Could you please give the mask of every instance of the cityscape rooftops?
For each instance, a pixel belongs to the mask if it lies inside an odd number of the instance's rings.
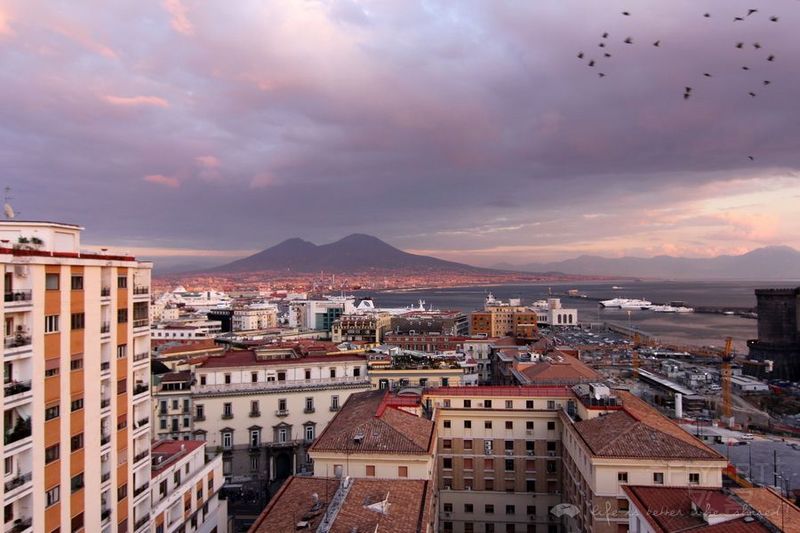
[[[764,487],[756,488],[738,488],[732,489],[733,493],[747,504],[757,513],[785,532],[790,533],[800,533],[800,508],[789,500],[783,497],[770,488]]]
[[[250,528],[250,533],[293,533],[298,530],[317,531],[326,515],[333,521],[326,524],[326,531],[333,533],[368,532],[379,531],[383,533],[420,533],[425,531],[429,519],[432,494],[432,487],[428,481],[415,480],[353,479],[344,480],[315,477],[290,477]]]
[[[357,353],[353,353],[303,356],[291,350],[286,350],[287,354],[293,354],[274,357],[260,357],[255,350],[230,350],[221,355],[210,357],[198,366],[205,369],[222,368],[237,368],[255,366],[266,366],[315,363],[315,362],[326,363],[359,362],[365,361],[365,355]]]
[[[352,394],[313,445],[310,451],[327,451],[341,453],[385,453],[428,454],[433,440],[434,422],[399,409],[392,401],[394,397],[386,390],[378,390]],[[412,403],[417,404],[419,399],[413,398]],[[400,403],[410,403],[407,398]]]
[[[707,533],[742,533],[771,531],[765,525],[749,514],[747,510],[734,498],[719,488],[646,486],[624,485],[623,489],[640,514],[657,533],[674,533],[687,531]]]

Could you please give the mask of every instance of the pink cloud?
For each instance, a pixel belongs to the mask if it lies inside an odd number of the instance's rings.
[[[177,178],[173,177],[166,176],[158,174],[148,175],[144,177],[144,181],[166,187],[172,188],[176,188],[180,187],[180,182]]]
[[[170,24],[174,30],[185,35],[191,35],[194,31],[193,25],[188,17],[188,11],[185,5],[183,5],[182,0],[164,0],[163,3],[164,8],[171,16]]]
[[[216,157],[212,155],[205,155],[203,156],[199,156],[195,158],[196,162],[200,165],[207,168],[218,168],[220,165],[220,160]]]
[[[263,188],[271,186],[276,184],[277,180],[276,176],[269,172],[265,172],[254,176],[250,182],[250,188]]]
[[[0,36],[10,36],[14,33],[9,23],[10,22],[10,18],[7,13],[0,10]]]
[[[168,101],[162,98],[153,96],[141,96],[125,97],[119,96],[107,95],[103,97],[106,102],[112,105],[129,107],[136,106],[152,106],[165,108],[170,106],[169,105]]]
[[[110,59],[118,59],[118,55],[112,48],[96,40],[84,29],[65,22],[60,22],[51,28],[55,32],[75,42],[88,50]]]

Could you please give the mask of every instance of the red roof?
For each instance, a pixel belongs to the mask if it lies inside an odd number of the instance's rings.
[[[189,454],[193,451],[204,446],[206,442],[201,440],[164,440],[153,443],[151,450],[151,455],[154,461],[151,470],[152,475],[155,476],[174,463],[174,461]],[[161,457],[161,461],[156,465],[155,461],[157,457]]]

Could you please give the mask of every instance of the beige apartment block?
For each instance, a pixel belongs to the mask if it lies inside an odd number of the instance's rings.
[[[545,532],[558,529],[558,520],[548,511],[562,501],[562,456],[560,412],[574,397],[567,387],[541,387],[469,387],[430,389],[423,394],[423,405],[433,413],[437,431],[436,478],[439,491],[438,522],[440,531],[457,533],[510,532]]]
[[[46,532],[61,531],[146,531],[150,524],[149,492],[143,489],[150,481],[150,339],[149,294],[151,265],[121,254],[80,252],[80,226],[47,222],[0,221],[0,261],[3,265],[5,294],[2,304],[5,337],[3,349],[4,379],[3,403],[4,407],[4,484],[0,488],[5,514],[5,530]]]

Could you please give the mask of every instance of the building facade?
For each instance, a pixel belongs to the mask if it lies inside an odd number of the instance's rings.
[[[5,483],[0,488],[5,513],[6,531],[146,531],[150,524],[150,505],[145,488],[150,481],[150,344],[149,293],[151,264],[106,253],[90,254],[80,252],[80,227],[60,223],[0,221],[0,258],[5,274],[5,296],[2,308],[5,327],[3,354],[5,385],[3,394]]]

